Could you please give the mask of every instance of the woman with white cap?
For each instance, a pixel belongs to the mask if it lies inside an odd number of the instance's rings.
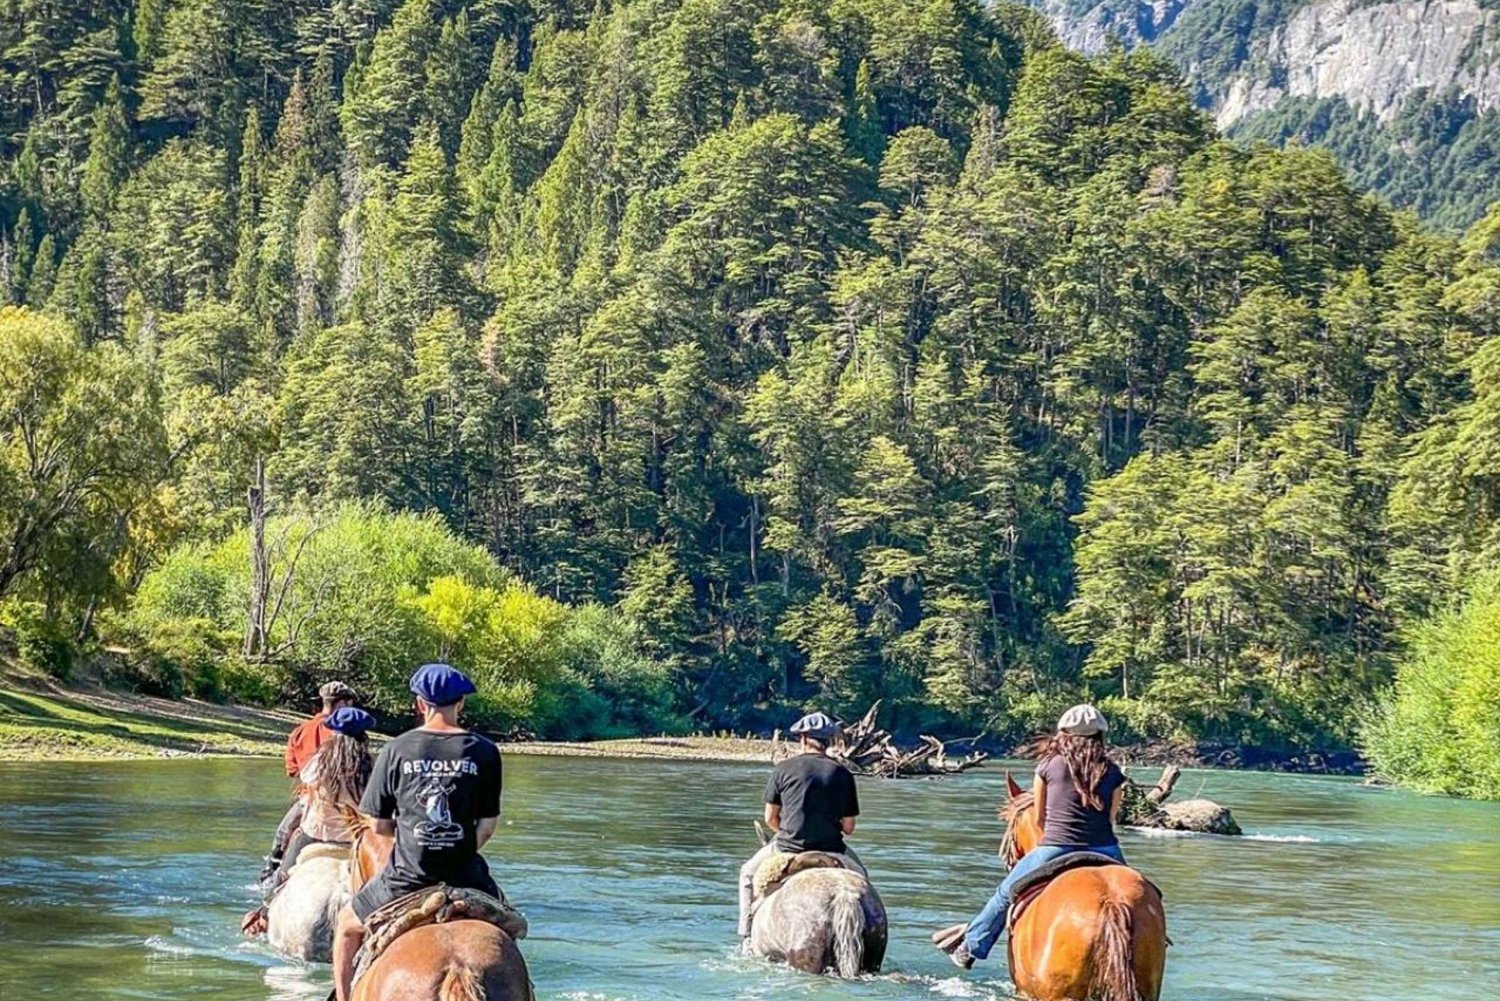
[[[1039,845],[1019,860],[975,919],[968,924],[963,943],[950,954],[956,965],[966,968],[987,957],[1005,926],[1014,888],[1026,876],[1059,857],[1073,852],[1090,851],[1125,861],[1114,830],[1127,778],[1105,752],[1104,735],[1108,727],[1105,717],[1093,705],[1081,704],[1068,709],[1059,720],[1054,734],[1040,745],[1034,788],[1036,824],[1044,833]]]

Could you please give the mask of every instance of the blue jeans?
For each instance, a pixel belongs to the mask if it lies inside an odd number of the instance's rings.
[[[1017,862],[978,915],[971,921],[965,934],[964,944],[973,958],[981,960],[986,959],[1003,931],[1012,899],[1012,890],[1024,877],[1057,858],[1073,852],[1090,851],[1110,856],[1123,864],[1125,859],[1118,845],[1100,846],[1044,846],[1035,847]]]

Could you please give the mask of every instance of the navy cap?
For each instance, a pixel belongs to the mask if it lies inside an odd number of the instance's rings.
[[[442,707],[454,704],[467,695],[475,693],[477,689],[470,679],[452,666],[440,663],[423,665],[412,676],[409,686],[411,691],[431,706]]]
[[[353,707],[343,707],[336,710],[323,722],[328,729],[348,736],[361,737],[374,727],[376,720],[369,712]]]

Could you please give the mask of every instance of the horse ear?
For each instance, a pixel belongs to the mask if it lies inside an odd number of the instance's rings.
[[[1006,773],[1006,778],[1008,793],[1011,798],[1015,798],[1021,795],[1023,791],[1014,778],[1008,769]]]

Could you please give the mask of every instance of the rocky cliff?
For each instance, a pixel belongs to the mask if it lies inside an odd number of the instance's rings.
[[[1412,92],[1453,93],[1472,99],[1479,113],[1500,105],[1500,12],[1482,9],[1474,0],[1441,0],[1368,4],[1358,0],[1323,0],[1299,8],[1252,47],[1243,65],[1228,79],[1218,82],[1200,81],[1212,89],[1217,119],[1225,128],[1276,105],[1284,97],[1328,98],[1340,97],[1359,110],[1370,110],[1386,122],[1399,112]],[[1191,61],[1184,68],[1195,78],[1199,69]]]

